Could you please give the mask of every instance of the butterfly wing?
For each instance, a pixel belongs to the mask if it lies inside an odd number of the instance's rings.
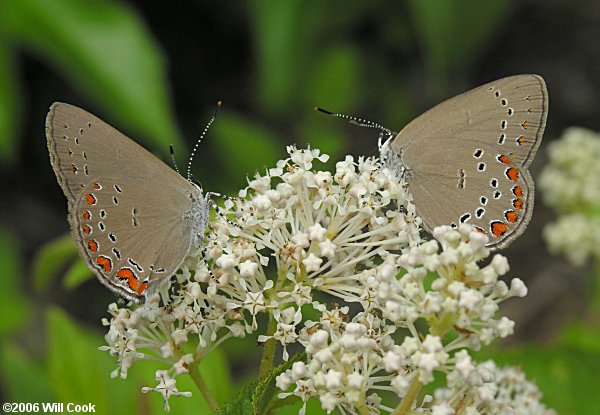
[[[47,115],[46,130],[51,162],[59,182],[68,200],[71,229],[85,261],[103,283],[122,296],[137,301],[141,299],[147,288],[157,286],[176,271],[187,253],[194,237],[194,225],[191,212],[194,204],[203,203],[200,190],[139,145],[93,115],[77,107],[62,103],[54,103]]]
[[[440,225],[457,224],[463,222],[471,223],[490,236],[490,246],[497,248],[505,247],[522,233],[530,219],[534,200],[534,185],[527,168],[533,159],[539,146],[545,126],[548,107],[548,96],[544,80],[536,75],[517,75],[486,84],[441,103],[414,120],[401,131],[391,144],[393,152],[400,156],[403,165],[407,168],[406,179],[416,207],[428,230]]]

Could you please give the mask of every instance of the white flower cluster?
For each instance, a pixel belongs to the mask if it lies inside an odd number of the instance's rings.
[[[497,279],[508,271],[508,262],[500,255],[495,255],[487,266],[480,268],[477,262],[488,256],[487,237],[468,225],[462,225],[456,230],[449,227],[436,228],[434,235],[437,239],[406,250],[393,261],[389,258],[368,279],[368,285],[372,291],[371,302],[347,324],[348,318],[330,318],[330,312],[324,310],[320,323],[307,322],[299,337],[308,354],[308,363],[296,362],[293,367],[278,378],[278,386],[286,391],[293,386],[293,391],[282,394],[282,398],[292,393],[305,401],[312,397],[319,397],[324,409],[330,411],[337,407],[344,413],[376,413],[393,410],[381,404],[379,391],[391,391],[401,398],[407,397],[411,388],[433,382],[435,372],[445,373],[451,379],[456,370],[467,370],[465,356],[470,358],[464,348],[478,349],[482,343],[488,344],[497,337],[506,337],[512,333],[514,323],[506,317],[494,318],[498,310],[498,303],[510,297],[524,297],[528,291],[521,280],[513,278],[510,287]],[[417,328],[417,320],[426,321],[429,334],[422,335]],[[399,280],[393,263],[405,270]],[[429,408],[430,401],[424,400],[422,408]],[[452,340],[444,342],[449,333],[453,333]],[[465,380],[463,387],[470,386]]]
[[[550,144],[548,151],[549,162],[537,181],[542,190],[545,203],[555,209],[560,215],[558,221],[547,226],[544,231],[544,236],[551,252],[565,254],[574,265],[582,265],[590,255],[600,258],[600,135],[582,128],[568,128],[560,139]]]
[[[237,312],[251,318],[251,323],[246,323],[246,332],[257,330],[256,316],[260,313],[271,312],[277,323],[276,332],[259,337],[259,342],[273,338],[283,345],[284,360],[288,357],[286,346],[297,341],[302,317],[300,308],[306,304],[322,309],[317,296],[327,294],[344,301],[361,303],[365,307],[375,299],[368,277],[386,266],[393,252],[420,244],[420,222],[404,188],[379,168],[376,160],[360,158],[357,163],[351,156],[337,163],[335,172],[312,171],[313,163],[327,161],[328,157],[317,150],[300,150],[288,146],[289,158],[282,160],[264,175],[256,175],[240,193],[240,198],[232,212],[242,230],[233,230],[225,223],[215,224],[206,244],[206,257],[214,264],[213,271],[219,283],[212,282],[205,262],[199,256],[195,272],[197,280],[212,284],[208,290],[214,301],[225,303],[228,310]],[[276,281],[267,278],[271,261],[276,266]]]
[[[424,241],[419,237],[420,223],[403,183],[380,167],[376,158],[349,158],[337,163],[333,172],[314,169],[313,165],[327,161],[328,157],[313,149],[301,150],[288,146],[289,156],[261,175],[257,174],[241,192],[236,203],[226,203],[223,213],[238,224],[239,229],[218,218],[210,224],[203,251],[199,248],[186,259],[166,305],[157,296],[148,298],[146,303],[133,310],[111,306],[106,349],[116,356],[119,366],[113,375],[127,376],[127,369],[138,360],[151,359],[165,362],[169,369],[156,372],[157,386],[143,391],[157,391],[167,398],[187,394],[176,389],[175,378],[225,340],[259,331],[259,342],[280,344],[284,361],[289,358],[288,345],[299,344],[307,351],[306,361],[299,361],[276,379],[284,397],[294,395],[305,401],[317,397],[326,411],[340,410],[343,414],[392,412],[395,407],[381,402],[392,393],[411,408],[442,415],[428,396],[417,405],[416,396],[421,386],[432,381],[436,372],[448,376],[448,388],[463,396],[465,391],[451,381],[466,363],[465,348],[475,349],[512,333],[514,323],[505,317],[497,317],[498,304],[507,298],[526,295],[527,289],[521,280],[513,279],[510,286],[497,279],[508,271],[507,259],[497,254],[485,267],[478,264],[488,256],[487,237],[468,226],[436,228],[433,241]],[[261,328],[259,314],[270,316],[270,325]],[[320,317],[315,321],[308,320],[303,312],[310,309]],[[184,344],[194,344],[194,353],[184,353]],[[436,400],[437,408],[443,407],[443,401]],[[470,387],[471,375],[463,386]]]
[[[170,364],[169,370],[156,370],[157,387],[152,388],[146,387],[142,388],[142,392],[155,391],[164,396],[165,410],[169,411],[169,398],[173,396],[191,396],[191,392],[179,392],[173,375],[187,373],[188,364],[195,362],[193,356],[189,354],[183,355],[180,351],[173,353],[177,344],[176,340],[170,338],[170,331],[167,327],[171,325],[172,319],[165,318],[166,313],[158,307],[159,296],[155,295],[148,299],[144,306],[131,310],[124,308],[117,308],[116,304],[111,304],[108,310],[112,317],[110,321],[103,319],[103,324],[109,327],[109,332],[104,336],[108,346],[99,346],[100,350],[109,351],[111,355],[116,356],[118,367],[110,374],[113,378],[119,376],[126,379],[129,367],[139,360],[158,360]],[[187,338],[179,339],[179,343],[185,342]]]
[[[513,367],[498,368],[492,360],[479,364],[474,362],[465,350],[455,353],[454,359],[455,363],[455,369],[447,375],[447,388],[437,389],[430,404],[432,415],[452,415],[456,414],[473,415],[488,414],[511,415],[556,415],[555,411],[548,408],[540,402],[542,395],[537,386],[526,379],[524,374],[520,369]]]
[[[514,278],[509,286],[497,278],[507,273],[509,269],[508,260],[503,256],[497,253],[486,266],[480,269],[479,262],[489,255],[489,251],[485,246],[488,242],[487,236],[468,225],[460,225],[457,231],[445,225],[434,229],[435,240],[428,241],[400,256],[398,263],[401,268],[407,271],[399,280],[395,278],[387,278],[380,284],[385,286],[384,295],[386,316],[397,324],[411,324],[418,318],[426,319],[432,334],[443,336],[452,331],[456,331],[459,336],[453,343],[453,348],[464,347],[478,349],[481,343],[488,344],[497,337],[503,338],[513,333],[514,322],[505,317],[495,318],[499,308],[498,304],[510,297],[524,297],[528,291],[522,280]]]
[[[304,415],[306,411],[306,402],[311,398],[319,399],[323,408],[329,413],[336,409],[345,414],[378,414],[382,411],[393,412],[394,408],[385,405],[377,392],[391,391],[401,398],[414,399],[408,409],[415,414],[448,415],[481,415],[486,414],[509,415],[555,415],[555,411],[548,409],[540,401],[542,396],[536,385],[528,381],[520,370],[512,367],[498,368],[491,360],[480,364],[475,363],[466,350],[461,350],[451,357],[445,352],[440,337],[428,335],[421,341],[412,337],[406,337],[401,345],[396,345],[394,339],[394,327],[385,325],[383,320],[369,313],[360,313],[349,323],[343,316],[346,309],[336,310],[336,316],[329,315],[313,326],[302,331],[301,342],[305,346],[308,357],[307,363],[301,361],[293,363],[292,368],[277,377],[276,384],[281,390],[289,390],[293,385],[293,391],[279,394],[280,399],[293,395],[300,397],[304,403],[299,414]],[[422,385],[420,367],[430,371],[436,368],[446,373],[446,387],[436,389],[434,396],[425,395],[419,403],[409,391]]]
[[[299,414],[304,415],[307,400],[314,397],[320,399],[322,407],[330,413],[337,407],[344,413],[354,413],[356,408],[362,412],[379,413],[380,409],[388,411],[392,409],[381,405],[381,399],[374,391],[387,389],[394,376],[380,373],[384,370],[383,356],[385,352],[394,346],[394,341],[390,336],[396,329],[392,326],[385,326],[380,318],[370,313],[360,313],[350,322],[346,322],[348,307],[324,312],[320,321],[309,325],[302,330],[299,340],[306,349],[308,359],[307,363],[300,361],[294,363],[291,369],[276,377],[276,385],[283,390],[287,390],[294,384],[294,392],[282,393],[278,397],[283,398],[292,395],[298,396],[305,402]]]

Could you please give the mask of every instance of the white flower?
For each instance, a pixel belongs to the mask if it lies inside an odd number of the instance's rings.
[[[520,297],[522,297],[526,296],[528,291],[527,288],[522,280],[518,278],[513,278],[515,279],[511,280],[510,293],[511,296]]]
[[[329,370],[325,376],[325,385],[327,389],[338,389],[341,387],[342,383],[342,373],[338,371],[334,370]]]
[[[260,195],[253,199],[253,206],[259,210],[260,211],[265,211],[272,207],[271,199],[268,196],[264,195]]]
[[[239,265],[239,268],[240,276],[245,277],[251,277],[255,276],[257,271],[258,271],[259,266],[256,262],[249,260],[245,261]]]
[[[303,259],[302,262],[305,266],[307,272],[311,272],[318,271],[323,261],[321,258],[317,257],[314,253],[310,253],[307,258]]]
[[[322,227],[320,223],[315,223],[315,224],[309,227],[308,226],[309,238],[312,241],[324,241],[327,231],[327,229]]]
[[[302,232],[298,232],[291,238],[291,242],[298,247],[303,248],[308,248],[310,245],[309,234],[307,233]]]
[[[223,269],[230,269],[234,267],[235,265],[235,261],[232,255],[228,254],[223,254],[215,261],[217,265],[218,266]]]
[[[365,377],[358,372],[354,372],[347,376],[348,387],[359,390],[362,388],[365,380]]]
[[[148,387],[143,387],[141,392],[146,393],[150,391],[154,391],[159,393],[163,396],[165,408],[167,412],[170,410],[169,402],[168,401],[170,397],[175,396],[179,396],[190,397],[192,396],[191,392],[180,392],[177,388],[175,379],[170,376],[167,371],[163,370],[156,370],[156,379],[159,383],[157,386],[152,388]]]
[[[281,343],[283,347],[283,359],[288,361],[289,355],[287,352],[287,344],[295,343],[298,338],[296,331],[296,326],[301,322],[302,318],[301,310],[298,308],[297,310],[292,307],[289,307],[282,311],[276,308],[273,312],[273,316],[277,324],[276,332],[271,336],[261,335],[257,338],[259,342],[264,342],[271,338],[275,339]]]
[[[330,172],[318,171],[313,177],[313,181],[315,186],[321,188],[322,188],[326,187],[330,185],[332,181],[332,176]]]
[[[326,257],[331,260],[334,258],[336,249],[337,248],[335,244],[329,239],[325,239],[325,240],[319,243],[318,247],[319,251],[319,255],[322,257]]]
[[[174,368],[177,375],[185,373],[188,373],[188,368],[190,364],[194,362],[194,359],[192,354],[187,354],[183,356],[182,356],[180,360],[173,365]]]
[[[431,415],[454,415],[455,413],[454,409],[449,405],[449,404],[446,403],[439,405],[433,405],[431,409]]]

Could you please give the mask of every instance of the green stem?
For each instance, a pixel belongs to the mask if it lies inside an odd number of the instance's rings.
[[[273,366],[277,342],[272,338],[264,342],[263,353],[261,358],[261,362],[259,370],[259,379],[263,378],[270,372]],[[271,336],[276,332],[277,324],[273,315],[273,311],[269,309],[268,312],[268,326],[265,335]],[[277,279],[275,283],[274,290],[275,293],[280,292],[286,281],[285,273],[285,269],[279,269],[277,275]]]
[[[407,393],[391,415],[406,415],[411,413],[411,409],[413,404],[416,399],[419,392],[423,384],[418,380],[418,376],[415,376],[412,381]]]
[[[370,413],[366,404],[365,405],[365,400],[364,397],[360,404],[356,407],[361,415],[370,415]]]
[[[198,363],[195,362],[189,365],[188,370],[190,376],[200,391],[210,408],[213,413],[217,413],[219,409],[217,403],[209,389],[200,372],[198,367]]]
[[[276,341],[272,338],[264,343],[263,351],[261,361],[259,372],[259,379],[263,378],[270,372],[273,367],[273,364],[276,347]],[[274,334],[277,326],[275,319],[271,310],[269,310],[269,317],[266,335],[270,336]]]

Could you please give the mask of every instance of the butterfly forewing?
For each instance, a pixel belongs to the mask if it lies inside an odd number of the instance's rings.
[[[533,182],[527,169],[539,146],[545,125],[548,105],[547,91],[543,79],[535,75],[520,75],[499,80],[479,87],[441,103],[414,120],[401,131],[392,143],[392,150],[399,156],[407,170],[405,176],[416,207],[429,231],[436,226],[469,222],[490,236],[490,245],[499,248],[506,246],[523,232],[532,212],[534,195]]]
[[[67,104],[55,103],[51,108],[47,118],[47,135],[52,164],[60,184],[68,200],[72,232],[89,267],[95,271],[100,281],[124,297],[138,301],[148,289],[158,285],[178,268],[189,249],[195,230],[191,211],[194,204],[203,201],[200,190],[139,145],[96,117],[81,109]]]

